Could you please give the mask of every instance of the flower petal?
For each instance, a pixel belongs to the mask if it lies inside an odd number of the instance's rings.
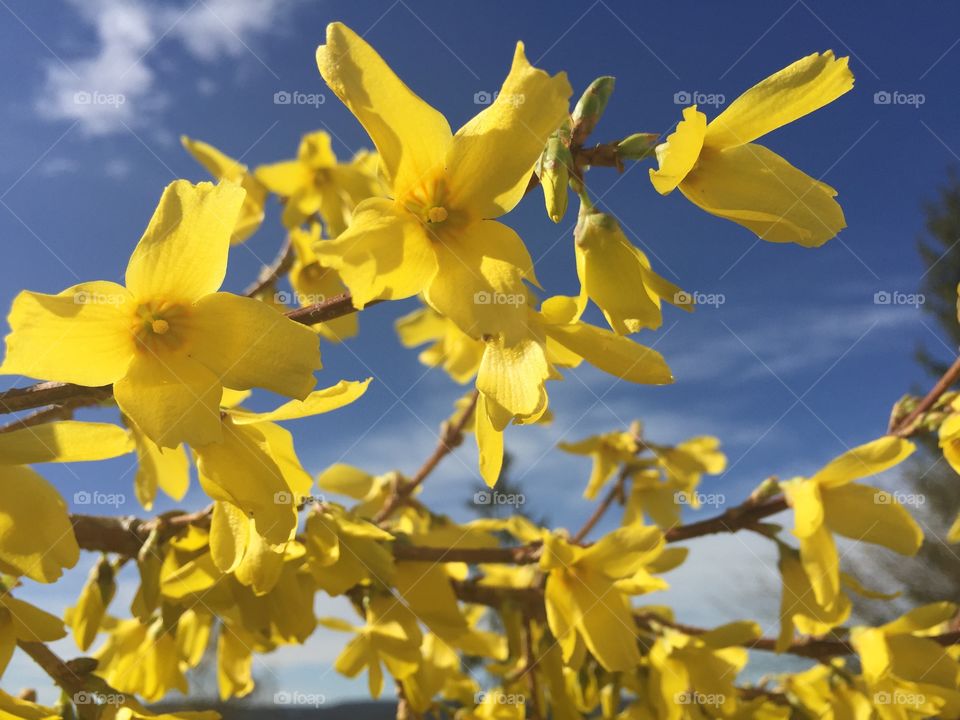
[[[364,127],[376,146],[380,157],[382,171],[392,186],[394,197],[402,197],[425,176],[441,167],[452,139],[449,125],[443,115],[420,98],[401,81],[373,48],[349,28],[339,23],[332,23],[327,26],[326,44],[317,48],[317,61],[320,73],[333,91],[347,106]]]
[[[352,381],[342,380],[333,386],[312,392],[303,400],[293,400],[271,411],[260,413],[241,411],[235,411],[231,414],[236,424],[246,424],[266,422],[277,422],[308,417],[333,411],[352,403],[364,395],[372,379],[372,377],[362,381]]]
[[[50,295],[23,291],[15,298],[8,319],[12,332],[6,337],[6,353],[0,373],[23,375],[40,379],[75,383],[88,386],[104,385],[115,381],[125,373],[134,353],[134,345],[130,316],[126,311],[132,297],[122,285],[100,281],[76,285],[57,295]]]
[[[918,524],[905,508],[889,493],[870,486],[852,483],[823,491],[824,523],[834,532],[861,542],[877,544],[906,556],[916,555],[923,541],[923,532]]]
[[[705,145],[716,148],[727,148],[748,143],[773,130],[819,109],[852,89],[854,80],[848,66],[848,58],[835,59],[832,50],[821,54],[814,53],[799,60],[768,77],[742,94],[708,125]]]
[[[17,465],[44,462],[62,462],[93,461],[116,457],[131,452],[134,448],[132,439],[127,431],[116,425],[105,423],[70,421],[59,421],[24,428],[12,431],[0,433],[0,465]]]
[[[683,110],[683,120],[678,123],[676,130],[667,137],[666,142],[656,146],[656,155],[659,169],[649,169],[650,179],[658,193],[665,195],[675,189],[693,168],[699,158],[706,131],[706,116],[697,110],[695,105]]]
[[[312,183],[312,175],[306,165],[297,160],[289,160],[257,167],[255,171],[256,178],[272,193],[285,198],[292,196],[304,187]]]
[[[343,281],[352,293],[354,306],[360,309],[375,299],[401,299],[415,295],[422,291],[436,272],[437,266],[436,254],[424,229],[414,217],[385,199],[370,199],[357,206],[350,228],[334,240],[320,242],[315,249],[322,264],[338,270]]]
[[[213,293],[197,302],[191,317],[189,355],[217,375],[224,386],[239,390],[261,387],[289,397],[304,399],[315,386],[314,370],[321,368],[318,337],[308,328],[291,320],[261,301],[225,293]]]
[[[225,183],[214,185],[210,183],[191,184],[183,180],[177,180],[166,187],[152,218],[130,259],[126,273],[126,287],[140,300],[160,299],[173,302],[191,302],[218,290],[224,280],[230,243],[245,196],[245,191],[235,184]]]
[[[49,583],[56,581],[64,568],[72,568],[79,560],[79,549],[68,514],[66,504],[54,487],[30,468],[21,466],[0,467],[0,571],[16,575],[24,575],[38,582]]]
[[[475,436],[478,448],[480,474],[487,486],[491,488],[495,486],[502,470],[504,445],[503,440],[503,431],[496,428],[489,418],[486,407],[486,398],[480,393],[475,410],[476,415],[475,426]]]
[[[835,488],[858,479],[880,473],[900,463],[914,452],[915,448],[914,444],[907,440],[890,436],[885,436],[854,448],[831,461],[811,478],[822,487]]]
[[[547,405],[547,395],[543,385],[550,373],[543,344],[534,340],[526,340],[507,348],[502,341],[488,341],[478,372],[476,386],[483,396],[494,430],[502,431],[511,418],[532,419],[541,416]]]
[[[182,441],[194,446],[220,441],[221,427],[219,408],[222,386],[218,378],[202,364],[182,355],[166,354],[162,357],[139,353],[131,364],[127,375],[114,385],[114,395],[120,408],[143,433],[161,447],[176,448]]]
[[[138,465],[134,483],[135,492],[140,503],[149,511],[152,507],[158,487],[175,500],[182,500],[189,486],[189,462],[185,449],[181,446],[174,448],[162,448],[141,432],[134,428],[132,433],[136,442]]]
[[[799,538],[801,562],[809,580],[818,604],[825,608],[831,608],[840,594],[839,565],[839,557],[835,543],[830,532],[821,524],[811,535]]]
[[[835,199],[837,192],[831,187],[807,175],[775,153],[760,145],[748,144],[722,150],[704,149],[694,170],[687,175],[680,186],[681,192],[701,209],[744,226],[765,240],[773,242],[794,242],[807,247],[817,247],[838,234],[846,225],[842,209]]]
[[[571,325],[546,325],[546,332],[550,338],[604,372],[631,382],[642,384],[668,384],[673,382],[673,376],[663,357],[656,351],[612,332],[581,323]]]
[[[507,345],[514,344],[527,334],[528,294],[523,277],[536,282],[532,261],[522,239],[510,228],[494,220],[483,220],[467,226],[458,236],[442,237],[434,244],[439,269],[425,292],[425,299],[433,308],[456,323],[464,333],[474,338],[502,337]]]
[[[494,101],[457,131],[447,157],[449,202],[452,206],[468,210],[474,218],[495,218],[511,210],[524,195],[535,163],[539,157],[549,136],[567,117],[572,89],[564,72],[552,76],[530,65],[525,55],[523,43],[518,41],[510,71]]]

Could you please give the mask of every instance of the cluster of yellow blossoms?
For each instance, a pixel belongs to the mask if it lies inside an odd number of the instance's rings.
[[[401,342],[460,383],[476,383],[447,425],[476,435],[481,479],[493,487],[502,473],[505,427],[550,421],[546,382],[585,362],[622,380],[657,385],[674,381],[663,356],[627,336],[661,327],[663,302],[692,311],[691,296],[658,274],[612,216],[592,206],[584,177],[583,143],[604,108],[613,79],[597,82],[570,115],[570,82],[531,66],[520,43],[497,99],[454,133],[443,115],[416,95],[363,39],[344,25],[331,24],[316,57],[321,76],[367,131],[376,149],[339,162],[324,131],[304,135],[295,159],[251,169],[204,142],[183,138],[183,143],[218,183],[168,185],[126,268],[125,283],[85,282],[53,295],[22,291],[13,302],[1,373],[96,388],[110,386],[120,423],[27,421],[0,431],[0,588],[0,674],[15,651],[72,634],[81,652],[105,635],[91,662],[72,665],[75,688],[98,699],[89,707],[75,695],[53,708],[0,692],[1,718],[211,718],[215,713],[154,714],[138,703],[189,690],[188,674],[215,644],[218,687],[224,700],[253,691],[253,655],[305,642],[319,626],[351,635],[334,666],[349,678],[366,672],[371,696],[381,696],[387,671],[413,715],[454,710],[460,720],[600,717],[624,720],[960,717],[960,646],[950,640],[959,608],[946,602],[925,606],[879,627],[846,628],[853,606],[845,591],[880,598],[842,568],[834,534],[913,556],[924,540],[919,525],[893,495],[858,481],[895,467],[913,452],[914,444],[895,433],[850,450],[808,478],[766,482],[746,503],[696,531],[682,525],[682,507],[699,508],[702,477],[724,473],[727,459],[715,437],[696,436],[674,446],[650,442],[634,426],[558,446],[594,462],[584,498],[606,494],[595,517],[578,534],[540,527],[521,515],[459,524],[420,505],[417,482],[336,463],[318,476],[315,485],[345,502],[320,501],[283,423],[336,410],[362,398],[371,380],[346,381],[315,391],[321,341],[342,342],[359,332],[355,314],[302,325],[270,291],[285,271],[302,307],[348,292],[353,308],[419,296],[424,305],[396,322]],[[846,60],[827,52],[801,59],[751,88],[711,122],[693,106],[656,150],[650,182],[661,195],[678,189],[696,205],[772,241],[820,246],[846,226],[835,193],[754,140],[837,99],[854,85]],[[688,557],[675,541],[744,527],[776,543],[782,582],[779,634],[768,642],[755,622],[732,622],[713,629],[682,625],[667,607],[634,605],[634,598],[668,588],[664,575]],[[178,501],[186,495],[192,470],[212,504],[206,511],[121,527],[119,548],[96,534],[104,519],[72,515],[56,489],[29,466],[37,463],[92,461],[136,454],[135,494],[147,510],[160,490]],[[540,182],[552,221],[561,220],[571,189],[581,201],[574,236],[579,295],[543,297],[530,252],[515,231],[500,221]],[[248,297],[222,292],[230,246],[248,239],[263,223],[270,195],[279,197],[289,244],[274,273]],[[79,562],[81,548],[104,552],[63,620],[12,596],[24,579],[50,584]],[[749,689],[735,684],[752,647],[819,658],[814,667]],[[133,559],[140,583],[126,620],[109,614],[122,566]],[[795,547],[761,519],[735,524],[764,509],[793,511]],[[939,429],[945,456],[960,471],[959,403]],[[316,618],[316,593],[349,599],[359,619]],[[241,406],[256,387],[290,399],[271,411],[253,412]],[[585,539],[616,500],[623,507],[619,526],[593,543]],[[648,135],[617,144],[617,162],[651,155]],[[498,685],[484,690],[472,670],[481,664]],[[592,301],[610,329],[583,321]]]

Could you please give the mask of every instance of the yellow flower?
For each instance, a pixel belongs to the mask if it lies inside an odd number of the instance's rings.
[[[296,294],[297,304],[302,306],[321,302],[347,291],[338,272],[321,264],[315,250],[317,243],[321,242],[319,223],[311,223],[308,231],[297,228],[290,231],[290,236],[295,258],[289,274],[291,284]],[[358,317],[355,312],[326,322],[316,324],[312,327],[324,338],[332,342],[338,342],[355,336],[358,331]]]
[[[419,358],[420,362],[430,367],[441,366],[457,382],[463,384],[469,382],[477,373],[482,359],[485,346],[483,342],[475,339],[463,332],[455,323],[441,315],[431,308],[425,306],[399,319],[396,323],[396,330],[403,345],[408,348],[432,341],[432,345],[420,353]]]
[[[365,151],[358,152],[349,163],[338,163],[329,134],[321,130],[307,134],[302,138],[296,159],[258,167],[255,172],[258,180],[269,190],[284,200],[283,224],[288,228],[296,228],[317,214],[326,226],[328,235],[336,238],[349,224],[355,206],[365,199],[382,195],[381,187],[376,175],[376,157]]]
[[[846,226],[841,206],[835,201],[836,189],[810,177],[764,146],[756,144],[754,140],[835,100],[853,87],[853,77],[848,67],[848,58],[835,59],[831,50],[821,54],[812,54],[773,74],[744,93],[708,124],[705,115],[692,106],[683,111],[683,119],[665,142],[656,148],[659,170],[650,170],[651,181],[658,193],[667,194],[678,187],[685,197],[705,211],[741,224],[763,239],[774,242],[795,242],[807,247],[819,246],[834,236]]]
[[[549,573],[545,589],[546,614],[550,629],[562,649],[564,662],[569,663],[581,642],[605,669],[612,672],[633,670],[640,662],[635,623],[626,595],[666,586],[660,580],[645,584],[634,581],[637,575],[646,576],[644,568],[662,552],[664,538],[657,528],[635,525],[620,528],[587,548],[572,545],[556,535],[546,535],[539,568]]]
[[[137,694],[149,702],[159,700],[171,690],[176,689],[185,694],[189,691],[185,673],[186,665],[177,646],[174,635],[160,618],[147,625],[136,618],[114,622],[106,642],[92,655],[98,662],[97,671],[110,686],[121,693]]]
[[[523,242],[514,231],[494,220],[519,203],[546,140],[566,117],[571,89],[564,74],[552,77],[528,64],[521,42],[517,45],[512,68],[496,100],[453,135],[446,119],[409,89],[370,46],[348,28],[335,22],[327,27],[327,44],[317,48],[318,67],[326,82],[363,125],[375,143],[390,199],[370,199],[358,205],[349,229],[333,241],[318,246],[321,261],[339,269],[358,309],[375,299],[400,299],[423,292],[428,304],[473,337],[503,337],[509,347],[522,332],[526,313],[516,306],[499,302],[499,298],[523,295],[525,278],[535,281],[532,262]]]
[[[18,640],[30,642],[52,642],[65,637],[66,633],[63,622],[58,618],[28,603],[12,597],[6,589],[0,588],[0,676],[5,671]],[[6,715],[0,710],[0,716]]]
[[[831,532],[863,542],[881,545],[904,555],[914,555],[923,541],[923,531],[906,510],[888,493],[870,486],[852,482],[857,479],[879,473],[898,464],[914,451],[914,445],[903,439],[887,436],[855,448],[833,460],[810,478],[798,478],[781,484],[788,501],[794,510],[795,520],[794,534],[799,538],[801,561],[812,586],[817,603],[824,608],[832,608],[840,593],[839,555]]]
[[[851,633],[851,641],[860,657],[864,681],[871,692],[874,708],[882,720],[903,720],[928,717],[956,717],[960,711],[960,665],[949,649],[925,636],[946,630],[958,611],[957,605],[949,602],[938,602],[911,610],[900,618],[877,628],[857,627]]]
[[[231,239],[231,244],[239,244],[256,232],[264,218],[264,210],[267,192],[263,185],[248,170],[247,166],[229,157],[214,147],[201,141],[193,140],[186,136],[181,136],[181,143],[210,174],[214,179],[238,184],[247,192]]]
[[[14,301],[9,320],[13,332],[7,338],[7,352],[0,372],[92,386],[114,383],[114,395],[121,410],[148,437],[162,447],[173,448],[184,441],[196,446],[219,441],[222,435],[218,406],[224,386],[235,389],[262,387],[289,397],[306,398],[316,382],[312,372],[321,366],[316,334],[256,300],[217,291],[225,277],[230,238],[246,193],[234,185],[175,181],[165,189],[158,208],[126,267],[126,286],[102,280],[76,285],[55,296],[23,291]]]
[[[642,328],[657,329],[662,323],[661,304],[663,300],[689,311],[693,309],[692,296],[653,271],[647,256],[630,242],[613,216],[588,208],[582,202],[575,232],[576,265],[582,293],[594,301],[602,311],[611,328],[620,335],[638,332]]]
[[[0,433],[0,557],[0,572],[18,576],[25,575],[38,582],[52,583],[60,577],[63,569],[73,567],[79,559],[79,550],[66,504],[52,485],[26,465],[30,463],[92,461],[111,458],[133,451],[133,444],[128,434],[121,428],[111,424],[62,421]]]
[[[397,599],[387,596],[374,597],[367,605],[365,626],[356,626],[337,618],[319,618],[318,623],[335,631],[356,633],[334,663],[334,669],[348,677],[355,677],[365,668],[368,672],[368,686],[372,698],[379,698],[383,685],[382,662],[395,679],[402,680],[409,677],[417,670],[420,660],[420,647],[422,635],[415,618],[408,614]]]
[[[640,449],[641,445],[635,433],[631,432],[616,431],[596,436],[592,436],[576,443],[558,442],[558,448],[566,452],[579,455],[590,455],[593,459],[592,472],[584,493],[584,498],[593,499],[613,475],[619,465],[633,459]]]
[[[342,381],[335,386],[314,392],[302,401],[293,400],[272,411],[256,413],[237,408],[228,408],[222,414],[222,441],[194,447],[200,484],[212,499],[233,505],[239,512],[223,518],[224,524],[219,526],[234,544],[230,560],[225,561],[226,567],[234,567],[243,557],[250,534],[249,524],[254,525],[257,534],[273,545],[283,545],[289,541],[297,525],[297,507],[310,492],[313,480],[302,467],[296,455],[291,434],[276,422],[330,412],[353,402],[364,394],[370,379],[362,382]]]

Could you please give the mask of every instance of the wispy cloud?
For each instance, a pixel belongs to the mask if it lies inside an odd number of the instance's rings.
[[[78,57],[61,56],[47,64],[45,81],[36,101],[37,112],[43,118],[55,121],[77,121],[80,129],[89,136],[104,136],[138,126],[149,125],[171,101],[171,89],[162,85],[154,63],[161,43],[176,42],[194,59],[203,63],[211,63],[226,57],[235,58],[245,54],[272,73],[263,60],[252,48],[258,37],[274,30],[300,0],[190,0],[162,3],[143,0],[69,0],[80,19],[94,29],[96,38],[92,51]]]

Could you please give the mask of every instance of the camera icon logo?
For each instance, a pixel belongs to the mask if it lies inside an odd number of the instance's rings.
[[[487,505],[491,504],[493,498],[493,494],[488,491],[477,491],[474,496],[474,503],[478,505]]]
[[[892,96],[890,92],[886,91],[879,91],[875,93],[873,98],[874,104],[881,105],[887,105],[891,104],[892,100]]]
[[[674,103],[680,105],[686,105],[690,104],[692,100],[692,96],[690,92],[686,91],[679,91],[674,94],[673,99]]]
[[[892,297],[890,292],[885,291],[879,291],[874,294],[874,304],[881,305],[887,305],[891,304]]]
[[[87,505],[91,503],[92,497],[90,493],[86,491],[79,491],[74,493],[73,500],[75,505]]]
[[[281,105],[287,105],[291,104],[292,100],[292,96],[290,92],[286,91],[279,91],[274,94],[273,98],[274,104]]]
[[[489,92],[484,90],[474,93],[473,99],[475,104],[480,105],[487,105],[491,104],[493,100],[493,95]]]
[[[294,501],[292,493],[285,491],[277,491],[274,495],[274,504],[279,505],[292,505]]]

